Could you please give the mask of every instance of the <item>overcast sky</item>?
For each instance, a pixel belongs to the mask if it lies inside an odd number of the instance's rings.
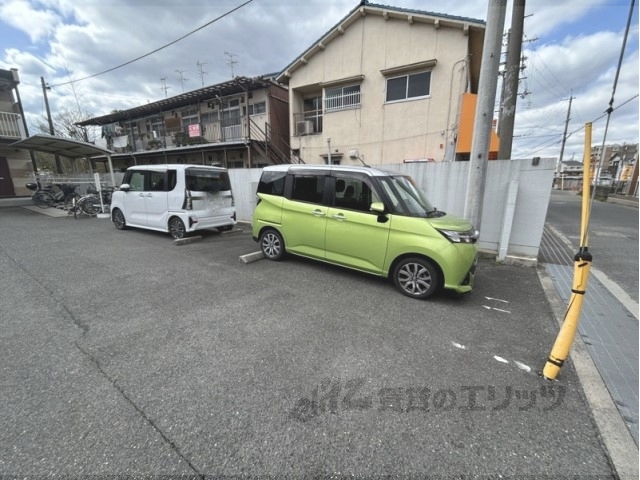
[[[47,118],[40,77],[51,86],[48,97],[53,116],[64,109],[80,111],[85,115],[102,116],[116,109],[125,109],[227,80],[236,75],[254,76],[280,71],[359,4],[359,0],[181,0],[0,0],[0,69],[19,69],[21,97],[30,126],[36,117]],[[559,157],[570,97],[573,96],[564,160],[582,160],[584,123],[593,122],[593,145],[601,145],[605,134],[607,108],[611,101],[631,0],[528,0],[523,53],[526,59],[517,107],[513,149],[513,158]],[[638,143],[639,124],[638,8],[636,4],[615,94],[606,143]],[[487,20],[488,0],[382,0],[374,3]],[[511,26],[510,0],[504,30]]]

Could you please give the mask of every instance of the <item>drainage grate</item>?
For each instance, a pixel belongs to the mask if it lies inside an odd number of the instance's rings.
[[[542,263],[547,264],[552,264],[570,266],[574,265],[574,257],[576,252],[572,252],[569,248],[552,230],[547,224],[545,224],[539,250],[538,260]]]

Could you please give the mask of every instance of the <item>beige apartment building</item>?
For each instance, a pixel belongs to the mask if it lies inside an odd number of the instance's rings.
[[[363,2],[286,67],[277,77],[277,81],[288,85],[291,129],[290,147],[305,163],[380,164],[411,162],[468,160],[469,156],[485,28],[485,21],[379,5]],[[493,132],[489,158],[495,158],[498,148],[498,138]]]
[[[0,198],[6,197],[25,196],[31,193],[25,186],[27,182],[32,181],[34,168],[29,152],[10,147],[11,144],[27,137],[27,130],[19,94],[18,87],[20,82],[17,69],[4,70],[0,68]]]

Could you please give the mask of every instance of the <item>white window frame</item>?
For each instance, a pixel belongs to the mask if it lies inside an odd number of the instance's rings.
[[[250,116],[255,115],[261,115],[266,114],[266,101],[262,101],[260,102],[256,102],[249,104],[249,114]],[[256,112],[255,111],[257,106],[262,106],[262,111]]]
[[[386,78],[386,82],[385,103],[394,103],[429,98],[431,97],[431,85],[432,69],[427,69],[429,70],[424,70],[407,73],[406,74],[390,76]],[[409,96],[410,77],[418,75],[425,74],[426,72],[428,75],[428,92],[424,95]],[[391,100],[388,99],[389,89],[389,81],[398,79],[401,78],[406,78],[405,93],[405,97]]]

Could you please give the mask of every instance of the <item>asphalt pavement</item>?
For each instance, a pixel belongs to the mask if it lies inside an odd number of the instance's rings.
[[[0,309],[3,324],[0,339],[0,477],[63,477],[294,478],[343,477],[370,478],[638,478],[637,449],[583,344],[578,343],[555,382],[539,376],[558,331],[558,316],[563,307],[544,269],[497,264],[493,258],[481,258],[474,292],[468,296],[439,295],[427,302],[402,297],[387,280],[302,259],[242,263],[240,257],[258,250],[247,224],[228,233],[206,232],[194,242],[177,245],[166,234],[137,230],[117,231],[107,219],[55,217],[18,206],[0,207]]]

